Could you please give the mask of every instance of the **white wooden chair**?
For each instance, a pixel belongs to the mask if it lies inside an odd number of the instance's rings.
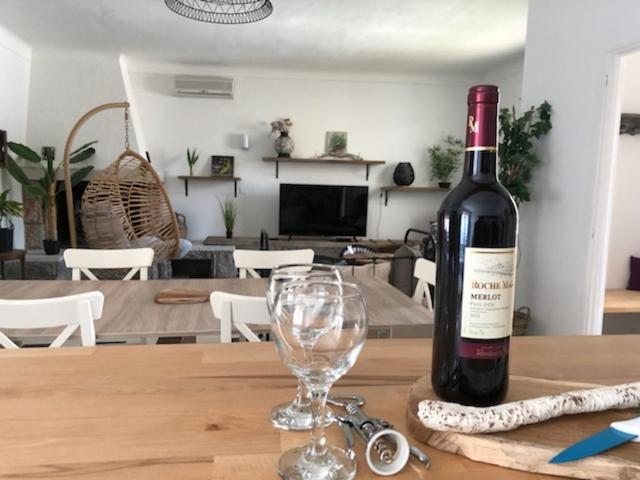
[[[315,252],[311,249],[287,250],[240,250],[236,249],[233,253],[233,257],[235,266],[239,271],[239,278],[247,278],[247,273],[255,278],[260,278],[259,274],[255,271],[258,269],[268,269],[270,270],[279,265],[298,264],[308,264],[313,262]]]
[[[429,286],[435,286],[436,280],[436,264],[433,262],[419,257],[416,262],[414,268],[414,275],[418,280],[413,296],[413,299],[417,302],[423,304],[423,300],[428,311],[433,311],[433,305],[429,289]]]
[[[231,343],[233,326],[250,342],[260,342],[259,338],[246,324],[261,325],[270,325],[270,318],[265,297],[257,297],[234,294],[218,291],[214,291],[210,297],[210,301],[213,311],[214,316],[218,318],[221,324],[220,337],[220,343]]]
[[[94,321],[101,319],[104,301],[103,295],[99,290],[85,293],[62,297],[30,300],[10,300],[0,299],[0,329],[36,329],[67,326],[48,347],[53,348],[62,346],[79,327],[83,346],[95,346],[96,340]],[[8,349],[15,349],[20,348],[0,330],[0,345]]]
[[[81,280],[83,273],[89,280],[99,280],[90,269],[131,269],[122,280],[131,280],[139,271],[139,276],[140,280],[147,280],[149,268],[152,266],[154,257],[154,250],[150,248],[128,249],[107,249],[103,250],[99,249],[74,249],[70,248],[65,250],[64,255],[64,260],[67,267],[72,269],[72,280]]]

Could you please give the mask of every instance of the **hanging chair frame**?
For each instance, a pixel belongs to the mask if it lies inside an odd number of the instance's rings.
[[[89,119],[101,112],[112,109],[124,109],[126,116],[130,103],[125,101],[103,104],[92,109],[83,115],[76,123],[72,129],[68,137],[65,145],[63,161],[65,190],[71,248],[77,248],[77,235],[70,167],[69,159],[72,145],[79,130]],[[171,203],[165,190],[162,186],[162,181],[153,168],[147,168],[147,173],[151,175],[155,183],[160,187],[158,190],[171,211],[172,217],[172,224],[171,226],[172,234],[175,239],[175,245],[172,255],[177,256],[179,249],[179,242],[180,236],[175,215],[171,207]],[[146,164],[147,160],[137,153],[129,149],[128,142],[128,132],[125,135],[125,143],[126,147],[124,152],[120,154],[114,163],[118,163],[123,159],[127,157],[132,157]],[[130,219],[126,216],[125,220],[133,230]]]

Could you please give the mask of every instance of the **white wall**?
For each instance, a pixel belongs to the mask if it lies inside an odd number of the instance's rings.
[[[522,259],[519,266],[518,301],[531,306],[534,318],[532,332],[562,334],[594,332],[597,328],[598,317],[602,318],[601,289],[592,280],[592,258],[600,259],[601,252],[594,248],[594,239],[601,250],[604,232],[595,230],[597,210],[603,206],[596,203],[598,188],[602,182],[608,182],[608,173],[598,168],[611,150],[603,148],[614,135],[603,135],[605,118],[615,124],[615,113],[606,108],[608,95],[605,76],[612,66],[611,52],[639,43],[640,2],[633,0],[614,0],[605,2],[598,0],[538,0],[530,2],[523,82],[523,105],[536,105],[547,99],[554,108],[552,132],[539,148],[543,163],[534,178],[533,191],[534,201],[521,210],[521,241]],[[609,89],[615,78],[610,78]]]
[[[185,156],[187,147],[196,147],[202,154],[196,172],[207,175],[210,168],[209,155],[235,155],[236,175],[242,177],[239,187],[240,216],[236,234],[256,236],[263,227],[272,235],[277,235],[278,195],[279,182],[368,185],[370,190],[368,237],[400,238],[409,227],[425,228],[434,217],[443,197],[442,193],[414,193],[392,194],[387,207],[382,206],[379,187],[392,184],[392,172],[399,161],[411,161],[416,172],[416,185],[430,184],[426,148],[448,133],[463,136],[466,92],[474,79],[463,77],[387,77],[376,75],[348,75],[279,71],[236,70],[137,64],[129,62],[131,84],[143,131],[154,165],[167,180],[167,187],[175,209],[187,216],[190,238],[201,239],[209,234],[224,234],[217,199],[232,194],[231,184],[191,183],[189,197],[184,197],[183,184],[175,178],[188,172]],[[323,152],[325,132],[331,130],[347,131],[349,135],[349,151],[370,159],[382,159],[388,162],[384,167],[372,167],[370,180],[366,183],[364,167],[281,165],[280,178],[275,180],[274,165],[262,161],[262,156],[274,156],[273,139],[269,137],[269,122],[280,116],[290,116],[295,124],[290,133],[296,144],[295,156],[309,157]],[[177,73],[229,75],[236,79],[236,97],[233,101],[177,97],[173,94],[173,78]],[[237,135],[244,132],[249,133],[251,146],[247,152],[238,148]]]
[[[28,144],[39,152],[42,146],[54,146],[56,150],[56,160],[62,160],[65,142],[73,126],[82,115],[92,108],[104,103],[124,101],[126,97],[118,57],[99,53],[62,50],[34,49],[32,57],[32,76],[30,94],[27,139]],[[124,148],[124,110],[118,109],[100,113],[87,122],[77,135],[74,145],[79,146],[89,141],[98,140],[94,164],[105,166],[112,162]],[[135,137],[132,132],[132,146],[135,147]]]
[[[31,47],[7,30],[0,26],[0,82],[0,129],[7,131],[8,140],[20,143],[24,142],[26,137],[28,98],[31,60]],[[12,189],[11,196],[15,199],[21,200],[21,189],[18,183],[9,176],[4,170],[0,170],[0,190]],[[24,232],[22,219],[13,219],[16,229],[14,233],[14,248],[24,248]]]
[[[620,135],[619,142],[615,175],[607,273],[607,288],[621,289],[626,288],[629,275],[629,259],[631,255],[640,257],[640,210],[638,206],[640,202],[640,191],[637,186],[640,178],[640,136]],[[626,113],[640,113],[640,52],[629,55],[623,59],[621,73],[622,105],[622,111]]]
[[[493,68],[484,74],[480,79],[482,83],[497,85],[500,89],[500,108],[510,108],[515,107],[517,112],[521,112],[521,104],[522,86],[524,55],[499,67]]]

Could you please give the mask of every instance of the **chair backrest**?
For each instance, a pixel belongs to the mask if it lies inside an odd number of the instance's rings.
[[[72,269],[72,280],[81,280],[83,272],[89,280],[99,280],[90,269],[131,269],[122,280],[130,280],[139,272],[140,280],[147,280],[149,267],[153,264],[154,252],[153,248],[119,249],[112,250],[106,249],[76,249],[70,248],[65,250],[64,255],[64,260],[67,267]]]
[[[428,285],[435,286],[436,280],[436,265],[434,262],[421,258],[416,260],[414,268],[414,275],[418,280],[413,296],[414,300],[419,303],[423,303],[423,299],[426,307],[429,311],[433,311],[433,305]]]
[[[236,249],[233,253],[233,257],[236,268],[239,269],[239,278],[247,278],[247,273],[255,278],[261,278],[255,269],[272,269],[277,266],[281,265],[296,264],[305,264],[312,263],[314,258],[314,251],[311,249],[287,250],[270,250],[266,251],[256,250],[242,250]]]
[[[257,297],[234,294],[218,291],[214,291],[210,297],[210,302],[213,310],[214,316],[220,320],[221,326],[221,330],[220,337],[221,343],[231,343],[231,337],[233,326],[239,330],[245,338],[251,342],[259,342],[260,340],[257,335],[248,328],[247,324],[262,325],[270,325],[270,318],[265,297]]]
[[[94,321],[101,319],[104,301],[103,295],[99,290],[85,293],[62,297],[27,300],[10,300],[0,299],[0,329],[34,329],[67,326],[49,346],[54,348],[62,346],[79,326],[80,327],[82,346],[94,346],[96,342]],[[15,349],[19,347],[2,332],[0,332],[0,345],[8,349]]]

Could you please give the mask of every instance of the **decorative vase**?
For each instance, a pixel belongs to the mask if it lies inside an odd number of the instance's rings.
[[[226,230],[226,238],[228,239],[232,239],[233,237],[233,231],[231,230]]]
[[[60,251],[60,244],[58,240],[45,240],[47,239],[43,240],[43,246],[44,252],[48,255],[55,255],[59,253]]]
[[[274,144],[275,150],[278,154],[278,157],[290,158],[293,151],[295,147],[295,143],[289,136],[288,132],[281,132],[280,136],[276,139]]]
[[[0,253],[9,252],[13,250],[14,227],[7,228],[0,228]]]
[[[438,184],[439,188],[446,189],[450,188],[451,184],[451,182],[439,182]]]
[[[393,178],[394,183],[399,186],[407,186],[411,185],[414,181],[415,177],[414,171],[411,163],[407,162],[400,162],[396,167],[394,171]]]

